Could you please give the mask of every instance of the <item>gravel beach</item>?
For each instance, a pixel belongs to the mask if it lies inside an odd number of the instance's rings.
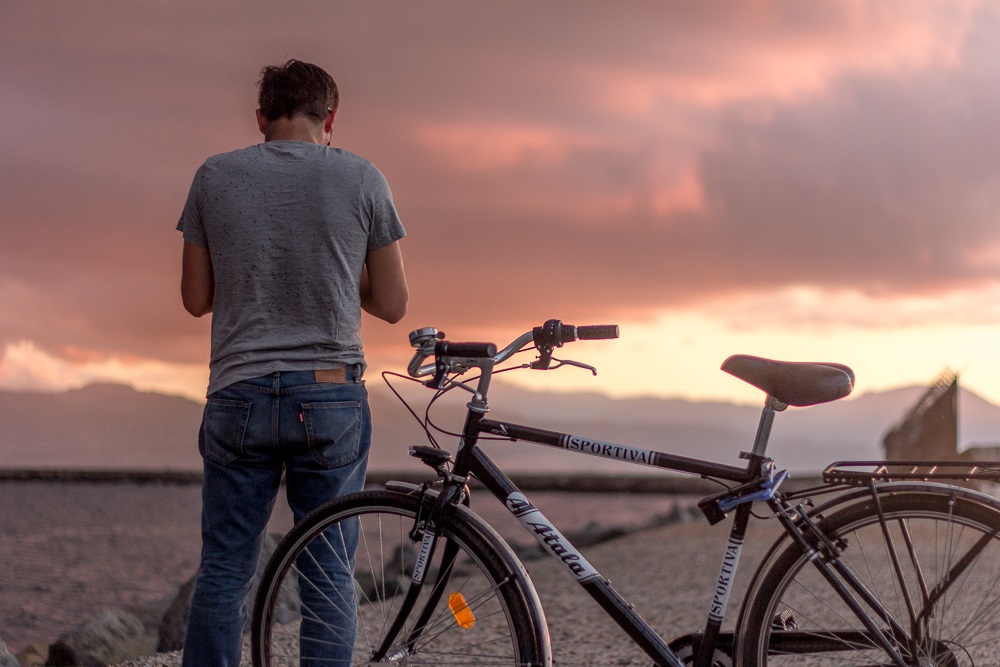
[[[52,482],[5,482],[0,485],[0,601],[0,633],[13,653],[32,643],[48,643],[103,610],[152,602],[171,594],[196,571],[199,552],[200,487],[193,485],[133,484],[129,483],[99,484]]]
[[[666,639],[699,630],[707,612],[728,531],[727,523],[711,528],[705,521],[692,520],[628,535],[583,550],[587,557],[635,607],[638,612]],[[555,664],[580,666],[649,665],[650,661],[551,558],[526,563],[543,604],[550,630]],[[756,526],[744,548],[741,569],[726,628],[734,625],[739,603],[751,573],[776,535],[769,526]],[[120,667],[179,667],[179,653],[157,655],[126,663]],[[245,654],[244,665],[250,665]]]
[[[0,624],[0,634],[14,653],[33,643],[46,644],[104,610],[146,604],[169,597],[196,571],[200,546],[200,487],[191,484],[38,482],[0,482]],[[703,520],[647,531],[583,550],[655,626],[673,625],[675,610],[692,609],[694,619],[704,612],[726,537],[725,527],[710,528]],[[635,528],[694,504],[694,497],[645,494],[587,494],[534,492],[529,495],[554,523],[568,533],[593,525]],[[600,650],[615,642],[627,649],[625,636],[605,619],[590,600],[552,560],[536,560],[528,563],[549,617],[558,658],[566,651],[588,655],[592,645],[575,640],[575,633],[591,642],[607,637]],[[515,544],[530,544],[532,540],[495,500],[482,497],[472,505]],[[270,529],[283,534],[292,522],[283,502],[279,500]],[[704,566],[703,584],[683,572],[677,575],[677,566]],[[669,581],[634,579],[641,573],[671,574]],[[174,664],[169,654],[150,658],[141,664]],[[691,621],[683,623],[684,632],[695,629]]]

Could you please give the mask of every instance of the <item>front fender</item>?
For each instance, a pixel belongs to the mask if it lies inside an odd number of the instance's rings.
[[[453,510],[470,525],[500,554],[509,570],[522,581],[527,595],[527,603],[532,611],[532,623],[543,650],[543,667],[552,667],[551,645],[544,610],[527,570],[506,541],[500,536],[498,532],[475,512],[465,505],[456,505]],[[408,495],[420,495],[423,488],[419,485],[405,482],[389,481],[384,485],[387,490]],[[422,492],[431,501],[438,496],[437,490],[427,489]]]

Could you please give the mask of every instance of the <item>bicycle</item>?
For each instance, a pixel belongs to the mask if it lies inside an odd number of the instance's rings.
[[[787,475],[765,453],[774,416],[789,406],[804,407],[840,399],[853,391],[854,372],[841,364],[782,362],[743,355],[729,357],[721,368],[767,394],[751,452],[740,453],[747,465],[733,466],[489,419],[488,393],[494,372],[524,368],[593,367],[553,357],[555,349],[578,339],[617,339],[617,325],[573,326],[552,319],[498,350],[492,343],[450,343],[435,328],[419,329],[409,335],[415,352],[407,373],[437,391],[430,404],[446,391],[461,389],[472,395],[455,457],[435,444],[429,416],[422,421],[432,444],[410,448],[410,453],[434,470],[437,477],[420,485],[395,482],[330,502],[293,527],[267,565],[256,600],[251,637],[254,666],[263,667],[311,662],[339,643],[354,665],[399,664],[551,665],[553,660],[543,607],[525,568],[499,534],[471,510],[469,481],[475,480],[502,503],[656,665],[714,667],[771,665],[867,665],[962,667],[1000,662],[1000,502],[978,491],[945,482],[1000,479],[1000,468],[990,463],[846,461],[827,466],[820,486],[789,492],[779,490]],[[715,589],[706,594],[709,609],[703,629],[665,641],[486,455],[481,445],[484,439],[521,441],[703,477],[719,482],[724,488],[697,503],[711,525],[733,516]],[[721,631],[750,518],[776,521],[784,530],[754,572],[732,633]],[[526,350],[538,353],[533,362],[497,369],[497,365]]]

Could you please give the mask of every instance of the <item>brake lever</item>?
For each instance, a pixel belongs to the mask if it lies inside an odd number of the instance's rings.
[[[552,358],[552,361],[559,362],[554,366],[550,366],[548,370],[553,370],[565,365],[573,366],[576,367],[591,371],[595,377],[597,374],[597,369],[592,366],[571,360],[563,360]]]

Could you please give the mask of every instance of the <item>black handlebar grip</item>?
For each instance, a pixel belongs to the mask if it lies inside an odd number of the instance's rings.
[[[619,335],[619,325],[585,325],[576,327],[577,339],[584,340],[618,339]]]
[[[539,349],[559,347],[566,343],[581,340],[614,339],[619,337],[619,325],[594,325],[576,326],[563,323],[559,319],[548,320],[544,325],[532,329],[533,339]]]
[[[435,356],[440,357],[445,356],[469,358],[475,358],[492,357],[497,354],[497,349],[495,343],[479,343],[475,342],[457,343],[445,341],[438,341],[435,346]]]

